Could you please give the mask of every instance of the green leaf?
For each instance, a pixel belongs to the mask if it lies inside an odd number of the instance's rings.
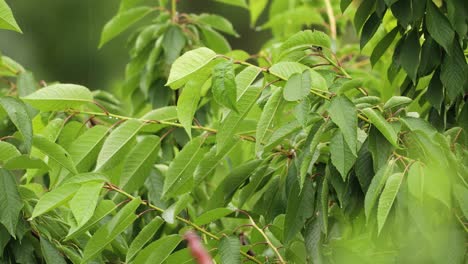
[[[250,26],[253,28],[256,23],[257,20],[260,16],[266,7],[269,1],[267,0],[253,0],[255,1],[250,0],[249,2],[250,20]]]
[[[66,179],[63,183],[63,185],[68,184],[82,184],[90,182],[104,182],[109,181],[109,179],[107,175],[102,173],[90,172],[88,173],[84,173],[78,174]]]
[[[390,160],[388,163],[378,170],[371,182],[365,196],[364,206],[366,218],[368,220],[371,214],[371,210],[372,210],[376,203],[380,193],[384,186],[390,174],[392,173],[395,162],[394,160]]]
[[[183,49],[186,45],[187,40],[182,30],[179,26],[175,25],[169,27],[165,33],[162,44],[166,60],[165,63],[168,64],[172,64],[180,55]]]
[[[156,109],[155,109],[145,114],[142,118],[144,120],[171,121],[175,121],[178,117],[178,114],[176,106],[165,106],[167,107],[163,107]],[[161,124],[157,124],[147,123],[141,130],[141,132],[156,132],[167,126],[168,125]]]
[[[355,105],[345,96],[336,96],[332,98],[328,111],[328,112],[333,122],[339,127],[350,150],[353,155],[357,157],[357,111]]]
[[[275,130],[264,147],[264,152],[266,152],[270,151],[276,146],[283,140],[287,137],[294,133],[299,131],[302,127],[297,121],[292,121],[279,128]]]
[[[311,76],[309,70],[307,70],[301,73],[295,73],[289,77],[284,87],[283,92],[284,99],[288,101],[297,101],[302,99],[306,97],[310,93],[311,83]]]
[[[5,161],[3,167],[6,169],[10,170],[27,169],[40,169],[47,170],[49,169],[47,164],[42,160],[37,158],[31,157],[28,155],[22,155],[18,156],[12,157]]]
[[[251,160],[233,169],[219,185],[210,199],[208,208],[213,208],[222,207],[226,206],[234,195],[237,190],[254,172],[258,168],[262,161],[260,160]]]
[[[31,150],[33,133],[32,124],[31,119],[27,111],[26,105],[18,99],[11,97],[0,97],[0,104],[6,112],[13,123],[21,134],[23,138],[24,144],[28,153]]]
[[[144,137],[134,148],[128,155],[124,162],[124,166],[120,180],[120,184],[121,188],[130,193],[138,190],[144,183],[147,177],[150,173],[151,169],[158,158],[158,154],[160,147],[160,138],[154,135],[150,135]]]
[[[229,43],[225,37],[219,33],[210,28],[211,27],[201,26],[200,29],[202,34],[201,35],[201,39],[205,46],[210,49],[219,54],[225,54],[231,51],[231,47]]]
[[[247,4],[245,0],[214,0],[214,1],[230,5],[245,8],[247,9],[248,8]]]
[[[235,79],[235,82],[237,86],[237,99],[239,99],[255,80],[262,71],[262,69],[258,67],[254,66],[248,66],[237,75]]]
[[[74,163],[69,153],[65,150],[59,145],[55,143],[50,141],[44,137],[35,135],[33,138],[33,146],[38,149],[43,153],[69,171],[74,174],[78,173]]]
[[[97,125],[86,131],[73,142],[68,149],[69,153],[79,172],[83,172],[88,171],[96,161],[96,159],[103,144],[109,130],[107,127],[101,125]]]
[[[401,47],[401,51],[399,55],[399,59],[402,67],[414,83],[416,83],[417,74],[420,60],[420,52],[421,48],[419,40],[418,31],[413,29],[407,36],[404,41]]]
[[[329,36],[321,31],[304,30],[297,33],[288,38],[280,47],[280,57],[283,57],[289,53],[298,50],[302,50],[307,49],[313,46],[321,47],[326,48],[331,48],[331,41]]]
[[[65,264],[67,263],[61,254],[53,244],[41,236],[40,241],[41,251],[46,263],[49,264]]]
[[[410,104],[413,100],[411,98],[403,96],[392,96],[384,105],[384,110],[393,109],[391,108],[399,107]]]
[[[205,138],[201,137],[197,137],[184,146],[181,152],[179,152],[170,164],[166,175],[163,192],[163,196],[169,198],[188,192],[193,187],[193,173],[195,169],[200,162],[206,150],[203,145]]]
[[[200,226],[208,224],[224,217],[232,213],[233,211],[232,209],[226,208],[215,208],[217,209],[210,210],[205,212],[199,216],[194,220],[194,223]]]
[[[312,181],[307,179],[304,183],[302,190],[297,182],[291,189],[290,193],[288,195],[288,200],[286,210],[286,214],[284,224],[284,239],[286,243],[292,240],[296,235],[303,227],[307,219],[311,217],[314,212],[315,196],[316,188],[314,188]]]
[[[170,224],[174,224],[175,222],[176,216],[181,213],[181,211],[187,208],[187,207],[193,200],[189,193],[185,193],[184,195],[178,196],[176,201],[166,209],[164,211],[161,216],[164,220],[165,221]]]
[[[93,215],[98,202],[101,191],[104,184],[103,182],[89,182],[81,185],[81,186],[76,193],[69,203],[72,213],[76,221],[78,228],[84,225]]]
[[[101,171],[106,170],[112,168],[116,164],[120,162],[131,146],[132,141],[144,124],[140,121],[133,119],[126,121],[113,131],[105,141],[103,146],[97,158],[96,171]]]
[[[445,55],[442,64],[440,78],[446,90],[447,98],[452,102],[458,97],[462,96],[464,91],[464,86],[465,88],[468,76],[468,67],[463,51],[456,41],[452,48],[451,55]]]
[[[319,221],[321,228],[322,232],[326,235],[328,234],[328,230],[329,208],[329,182],[330,172],[331,171],[327,170],[320,185],[320,195],[319,200],[320,208],[318,209],[319,213]]]
[[[21,98],[22,97],[26,96],[36,91],[36,82],[32,73],[28,71],[24,71],[19,74],[17,80],[17,84],[18,94]]]
[[[270,133],[273,123],[274,119],[279,115],[281,107],[283,103],[282,92],[279,87],[275,87],[275,90],[273,91],[271,96],[265,105],[257,125],[256,134],[256,142],[255,147],[256,153],[260,153],[262,150],[262,144]]]
[[[212,14],[202,14],[200,15],[195,17],[196,21],[212,27],[212,28],[234,36],[238,36],[238,34],[234,29],[230,21],[223,17],[218,15]]]
[[[110,244],[117,236],[128,228],[137,218],[137,217],[134,213],[141,203],[142,202],[140,198],[138,198],[131,201],[124,207],[108,222],[100,227],[93,235],[88,241],[84,249],[83,254],[83,258],[82,263],[86,263],[90,260],[94,258]]]
[[[439,8],[431,1],[427,1],[425,18],[426,26],[427,30],[433,39],[440,45],[444,48],[447,53],[451,54],[451,46],[455,37],[455,33],[451,25],[446,16],[442,14]]]
[[[213,68],[212,87],[213,96],[216,102],[228,108],[237,112],[237,108],[236,104],[237,94],[235,79],[234,66],[232,61],[226,61],[218,64]]]
[[[360,44],[360,49],[362,50],[375,34],[377,30],[382,23],[381,19],[380,19],[378,14],[375,11],[367,20],[364,25],[361,33]]]
[[[384,119],[382,115],[371,108],[366,108],[361,110],[367,117],[372,124],[379,130],[392,145],[398,148],[398,135],[394,128]]]
[[[131,243],[126,256],[126,263],[129,263],[140,251],[145,245],[147,243],[152,239],[155,234],[164,222],[160,217],[156,217],[150,222],[142,229]]]
[[[385,187],[380,197],[377,212],[378,232],[380,233],[385,223],[393,204],[403,179],[403,173],[395,173],[388,177],[386,182]]]
[[[6,0],[0,0],[0,28],[15,31],[21,33],[23,33],[22,32],[15,19],[10,8],[5,1]]]
[[[375,0],[367,0],[360,2],[360,3],[358,7],[354,16],[354,23],[356,31],[357,32],[359,33],[364,23],[368,18],[371,14],[374,8],[375,4]]]
[[[221,263],[226,264],[241,264],[241,254],[240,256],[241,243],[238,237],[234,237],[230,236],[231,237],[224,237],[220,240],[218,249],[219,251]]]
[[[398,27],[396,27],[390,31],[385,37],[380,40],[373,50],[370,59],[372,65],[374,66],[379,60],[385,52],[390,46],[398,33]]]
[[[1,141],[0,142],[0,161],[5,161],[8,159],[15,157],[22,155],[21,154],[17,148],[13,145],[7,142]]]
[[[142,250],[138,254],[135,259],[134,264],[159,264],[163,262],[171,253],[177,246],[181,242],[182,238],[180,235],[170,235],[162,238],[152,243]]]
[[[270,73],[283,80],[287,80],[295,73],[301,73],[310,68],[308,67],[303,64],[295,62],[280,62],[273,65],[269,68],[269,73]]]
[[[331,159],[332,163],[340,173],[344,181],[346,181],[348,173],[353,166],[358,156],[352,152],[347,143],[345,143],[344,136],[341,131],[337,131],[334,136],[330,141],[330,147]]]
[[[14,175],[10,172],[0,167],[0,221],[3,225],[14,238],[16,238],[16,232],[17,224],[19,220],[21,209],[23,208],[23,204],[17,188],[17,183]]]
[[[149,7],[135,7],[137,8],[132,8],[119,13],[109,21],[105,25],[101,34],[101,40],[100,38],[99,48],[101,47],[109,41],[117,36],[128,28],[132,25],[140,20],[150,13],[156,9]]]
[[[193,75],[195,73],[207,65],[212,60],[217,56],[215,52],[207,48],[202,47],[185,53],[174,62],[171,68],[168,80],[166,85],[174,89],[179,88],[185,84]]]
[[[218,154],[227,145],[234,135],[236,130],[242,121],[246,116],[255,103],[261,91],[258,87],[249,87],[237,102],[238,113],[231,111],[229,112],[222,122],[220,127],[216,136],[217,148]]]
[[[314,124],[309,133],[306,143],[306,148],[302,156],[299,175],[300,183],[301,190],[306,179],[307,174],[309,171],[311,166],[318,158],[317,151],[319,155],[320,149],[317,148],[319,144],[325,131],[330,127],[329,122],[321,122],[321,121]]]
[[[144,1],[142,0],[121,0],[120,3],[119,10],[118,12],[120,13],[138,5]]]
[[[418,162],[413,163],[410,167],[407,173],[407,184],[409,193],[415,198],[419,200],[421,202],[423,201],[424,193],[424,183],[425,179],[424,170],[424,164],[418,161]]]
[[[72,198],[79,188],[81,186],[78,184],[65,184],[43,195],[39,200],[34,209],[32,214],[31,219],[33,219],[54,209],[68,202]]]
[[[29,104],[34,107],[42,111],[54,111],[65,110],[71,108],[77,108],[82,105],[86,103],[93,102],[93,97],[91,92],[86,87],[78,85],[72,84],[54,84],[40,89],[33,93],[21,98],[21,99]]]

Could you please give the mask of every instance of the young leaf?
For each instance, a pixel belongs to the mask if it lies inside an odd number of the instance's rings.
[[[220,153],[223,148],[228,144],[234,135],[236,130],[241,122],[243,120],[255,103],[259,95],[261,90],[256,87],[249,87],[246,91],[237,102],[237,107],[239,110],[239,112],[230,111],[224,119],[220,127],[216,136],[217,148],[217,153]]]
[[[16,180],[14,175],[10,172],[0,167],[0,222],[8,231],[8,233],[16,239],[16,230],[20,215],[21,209],[23,208],[23,204],[20,196],[18,192]]]
[[[40,241],[41,251],[47,264],[65,264],[67,263],[61,254],[53,244],[41,236]]]
[[[31,148],[32,144],[33,131],[31,119],[29,115],[25,104],[19,100],[15,98],[11,97],[0,97],[0,104],[6,112],[13,123],[21,134],[23,138],[25,148],[29,152]]]
[[[108,222],[100,227],[93,235],[88,241],[84,249],[83,254],[83,258],[82,263],[85,263],[97,256],[100,252],[104,250],[106,246],[112,242],[117,236],[128,228],[138,217],[134,214],[135,211],[141,203],[141,199],[138,198],[131,201],[123,208]]]
[[[130,262],[139,252],[145,245],[147,243],[150,241],[161,226],[163,224],[163,220],[159,217],[155,217],[152,221],[145,226],[138,234],[131,243],[126,256],[126,263],[130,263]]]
[[[426,27],[429,33],[434,40],[440,45],[444,48],[447,53],[451,54],[451,50],[450,48],[453,42],[454,37],[455,33],[451,25],[446,16],[442,14],[439,8],[431,1],[427,1],[425,20],[426,22]]]
[[[385,223],[393,204],[403,179],[403,173],[395,173],[388,177],[383,191],[379,200],[377,211],[378,232],[380,233]]]
[[[330,105],[328,109],[329,114],[332,120],[340,129],[348,146],[354,156],[357,156],[357,111],[355,105],[345,96],[337,96],[332,98]]]
[[[216,57],[216,53],[210,49],[202,47],[185,53],[174,62],[171,68],[168,80],[166,85],[174,89],[179,88],[185,84],[192,75],[205,66],[212,60]]]
[[[352,151],[346,142],[345,142],[343,133],[341,131],[337,131],[334,136],[330,141],[330,147],[331,159],[332,163],[340,173],[344,181],[346,181],[348,173],[353,166],[357,158],[356,154],[352,153]]]
[[[130,193],[131,193],[139,189],[144,183],[152,168],[158,157],[158,153],[160,148],[160,138],[151,134],[150,136],[145,136],[141,142],[139,142],[129,154],[124,162],[124,166],[120,182],[120,187]]]
[[[241,257],[240,253],[241,245],[239,238],[235,237],[224,237],[220,240],[219,245],[219,253],[221,257],[221,263],[228,264],[241,264]]]
[[[101,171],[106,170],[112,167],[117,163],[120,162],[123,157],[131,146],[131,142],[144,124],[140,121],[133,119],[126,121],[113,131],[105,141],[103,146],[97,158],[96,171]]]
[[[124,11],[119,13],[108,22],[105,25],[101,34],[101,40],[100,38],[99,48],[101,47],[109,41],[117,36],[124,31],[129,27],[143,18],[150,13],[156,9],[149,7],[136,7]]]
[[[226,216],[227,215],[231,214],[234,210],[227,208],[215,208],[217,209],[210,210],[206,212],[205,212],[199,216],[194,220],[194,223],[200,226],[208,224]]]
[[[36,134],[33,138],[33,146],[38,149],[43,153],[56,162],[62,166],[70,172],[74,174],[78,173],[74,163],[67,151],[65,150],[59,145],[41,136],[36,136]]]
[[[89,182],[81,185],[81,186],[76,193],[73,198],[69,201],[70,208],[75,219],[77,224],[77,228],[83,226],[93,215],[97,204],[99,199],[99,194],[101,193],[104,182]]]
[[[386,181],[390,174],[392,173],[395,162],[394,160],[390,160],[390,162],[377,171],[377,172],[372,180],[370,185],[365,196],[364,206],[366,218],[368,220],[370,216],[372,210]]]
[[[297,50],[306,49],[312,47],[310,46],[315,46],[327,48],[331,48],[331,41],[328,35],[323,32],[318,31],[304,30],[306,31],[301,31],[295,34],[290,37],[281,45],[280,49],[281,57],[283,57],[287,54]]]
[[[11,158],[16,157],[21,155],[21,154],[17,148],[13,145],[7,142],[1,141],[0,142],[0,161],[4,161]]]
[[[3,29],[12,30],[17,32],[22,33],[22,32],[15,19],[10,8],[5,1],[6,0],[0,0],[0,28]]]
[[[262,71],[262,69],[258,67],[254,66],[248,66],[237,75],[235,79],[235,82],[237,86],[237,100],[239,99],[255,80]]]
[[[284,99],[288,101],[297,101],[302,99],[307,96],[310,92],[311,84],[311,75],[309,69],[301,73],[295,73],[289,77],[285,86],[284,85],[283,93]]]
[[[362,110],[361,110],[367,117],[372,124],[381,132],[390,143],[396,147],[398,147],[398,135],[394,128],[383,118],[381,114],[377,113],[374,109],[370,108],[366,108]]]
[[[234,66],[232,61],[226,61],[218,64],[213,68],[212,87],[213,96],[216,102],[228,108],[237,112],[237,108],[236,103],[237,95],[235,79]]]
[[[39,200],[34,209],[32,213],[31,220],[54,209],[68,202],[78,190],[81,185],[71,183],[70,184],[66,184],[59,187],[43,195]]]
[[[282,93],[281,89],[278,87],[274,87],[275,90],[273,91],[271,96],[267,102],[263,110],[257,125],[256,134],[256,143],[255,147],[256,153],[261,152],[262,148],[262,144],[266,138],[267,135],[272,126],[274,120],[277,116],[281,108],[283,102]]]
[[[177,155],[170,164],[166,175],[163,192],[163,196],[168,198],[176,196],[188,192],[192,188],[193,184],[193,172],[203,157],[204,153],[206,152],[206,148],[202,146],[205,140],[206,139],[202,137],[198,137],[189,142]]]
[[[72,84],[54,84],[40,89],[33,93],[21,98],[21,99],[29,104],[35,108],[42,111],[54,111],[65,110],[71,108],[77,108],[82,105],[86,103],[93,102],[93,96],[91,92],[86,87],[78,85]]]
[[[171,253],[177,246],[181,242],[182,238],[180,235],[169,235],[162,238],[152,243],[145,248],[139,252],[134,261],[134,264],[161,264]]]

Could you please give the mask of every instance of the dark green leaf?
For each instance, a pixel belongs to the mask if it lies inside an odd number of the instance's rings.
[[[418,70],[420,59],[420,53],[421,47],[420,45],[418,31],[413,29],[406,37],[402,45],[401,50],[399,57],[401,65],[413,82],[414,84],[416,81]]]
[[[388,33],[385,37],[380,40],[373,50],[370,59],[372,65],[375,65],[379,60],[394,40],[398,32],[398,27],[396,27]]]
[[[455,34],[446,16],[443,15],[438,7],[431,1],[427,1],[426,14],[425,19],[426,23],[426,27],[429,33],[434,40],[445,49],[446,52],[450,54],[452,53],[451,46],[453,42]]]
[[[381,24],[381,20],[375,11],[367,20],[364,25],[361,34],[360,45],[360,47],[362,50],[365,46],[372,38]]]

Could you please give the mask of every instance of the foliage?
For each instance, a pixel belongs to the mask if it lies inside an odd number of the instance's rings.
[[[2,56],[0,74],[8,86],[2,87],[0,101],[1,136],[0,145],[0,259],[4,262],[27,263],[194,263],[208,252],[216,263],[348,263],[462,263],[466,253],[468,108],[464,94],[466,90],[466,14],[461,3],[454,1],[433,2],[364,0],[348,6],[352,1],[341,0],[342,16],[338,3],[310,1],[217,0],[250,11],[250,22],[253,27],[264,12],[269,14],[267,21],[257,28],[272,30],[273,37],[258,54],[251,55],[239,50],[233,50],[221,33],[237,35],[229,21],[217,15],[177,13],[176,2],[159,1],[158,7],[143,6],[143,1],[122,0],[120,10],[103,29],[101,46],[144,17],[155,15],[151,23],[135,30],[129,41],[130,58],[123,85],[116,91],[91,91],[80,85],[56,83],[39,88],[32,74],[8,57]],[[361,36],[359,44],[347,41],[345,34],[352,19]],[[11,12],[0,12],[0,18],[13,22]],[[202,237],[203,248],[197,237],[190,230]]]

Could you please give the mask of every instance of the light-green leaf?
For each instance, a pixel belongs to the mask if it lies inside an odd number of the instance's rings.
[[[202,15],[196,17],[196,21],[210,26],[215,29],[234,36],[238,36],[238,34],[234,29],[230,21],[223,17],[218,15],[210,14],[200,14]]]
[[[346,142],[345,142],[343,133],[341,131],[337,131],[334,136],[330,141],[330,147],[331,159],[332,163],[340,173],[344,181],[346,181],[348,173],[353,166],[358,156],[351,152],[351,150]]]
[[[413,100],[411,98],[403,96],[392,96],[384,105],[384,110],[386,110],[391,109],[395,107],[399,107],[410,104]]]
[[[255,80],[262,71],[262,69],[258,67],[254,66],[249,66],[244,69],[236,76],[235,81],[237,88],[237,99],[239,99]]]
[[[41,136],[36,136],[36,134],[33,138],[33,146],[38,149],[44,154],[48,156],[51,159],[58,163],[73,174],[77,174],[78,173],[74,163],[69,153],[65,150],[59,145]]]
[[[21,155],[21,154],[17,148],[13,145],[7,142],[1,141],[0,142],[0,161],[4,161],[11,158],[16,157]]]
[[[78,190],[80,186],[79,184],[65,184],[45,194],[40,198],[33,211],[31,218],[32,219],[50,211],[68,202]]]
[[[320,47],[331,48],[331,41],[328,35],[323,32],[319,31],[305,30],[306,31],[301,31],[295,34],[290,37],[281,45],[280,50],[281,57],[291,52],[298,50],[306,49],[312,46],[316,46]]]
[[[331,101],[328,111],[332,120],[340,129],[349,148],[354,156],[357,156],[357,111],[355,105],[345,96],[335,96]]]
[[[366,108],[361,111],[367,116],[367,117],[372,124],[380,131],[391,144],[398,148],[398,135],[394,128],[385,120],[381,114],[377,113],[374,109],[370,108]]]
[[[68,149],[71,156],[75,164],[78,171],[81,172],[88,171],[95,162],[98,155],[99,151],[103,144],[109,130],[107,127],[101,125],[97,125],[86,131],[73,142]]]
[[[281,108],[283,102],[282,93],[281,89],[278,87],[274,87],[275,89],[266,104],[263,110],[257,125],[256,134],[256,143],[255,147],[256,153],[260,153],[262,149],[262,145],[267,137],[271,129],[274,119],[278,115]]]
[[[111,133],[104,143],[104,144],[97,158],[96,171],[101,171],[109,169],[117,163],[121,161],[124,156],[131,146],[131,142],[139,131],[143,126],[143,122],[133,119],[126,121],[113,131]]]
[[[102,190],[104,183],[102,182],[89,182],[82,185],[81,186],[76,193],[69,203],[72,213],[77,223],[78,228],[84,225],[93,215],[99,199],[99,195]]]
[[[253,28],[256,23],[257,20],[262,13],[266,7],[269,1],[267,0],[253,0],[255,1],[250,0],[249,2],[250,20],[250,26]]]
[[[145,245],[147,243],[152,239],[155,234],[164,222],[160,217],[156,217],[150,222],[142,229],[131,243],[126,256],[126,263],[129,263],[140,251]]]
[[[366,219],[369,219],[372,209],[373,209],[381,191],[384,186],[387,179],[392,172],[395,163],[394,159],[389,162],[377,171],[370,184],[365,196],[364,207],[365,211]]]
[[[210,63],[216,56],[215,52],[207,48],[202,47],[185,53],[174,62],[171,68],[168,80],[166,85],[174,89],[179,88],[185,84],[192,75],[202,68]]]
[[[198,164],[202,158],[207,149],[202,146],[205,140],[202,136],[197,138],[195,138],[186,145],[184,147],[181,152],[179,152],[170,164],[166,175],[163,192],[164,197],[172,197],[188,192],[192,188],[193,184],[193,172]]]
[[[99,47],[102,47],[106,43],[117,36],[128,28],[132,25],[140,20],[150,13],[156,9],[149,7],[136,7],[124,11],[119,13],[108,22],[107,22],[102,31],[101,36]]]
[[[120,210],[110,221],[100,227],[93,235],[88,241],[84,249],[83,254],[83,258],[82,263],[86,263],[95,257],[109,244],[121,233],[127,229],[137,218],[137,217],[134,213],[141,203],[141,199],[137,198],[128,203],[125,207]]]
[[[235,80],[234,66],[232,61],[225,61],[218,64],[213,68],[212,87],[213,96],[216,102],[228,108],[237,112],[236,100],[237,98],[237,90]]]
[[[120,181],[121,188],[130,193],[131,193],[139,189],[144,183],[158,157],[158,153],[160,148],[160,138],[154,135],[150,135],[143,138],[143,140],[137,144],[127,157],[124,163],[124,167]]]
[[[3,29],[12,30],[17,32],[22,33],[22,32],[15,19],[10,8],[5,1],[6,0],[0,0],[0,28]]]
[[[208,224],[225,216],[230,214],[234,211],[233,210],[228,208],[215,208],[217,209],[210,210],[206,212],[205,212],[199,216],[194,220],[194,223],[200,226]]]
[[[311,83],[311,76],[309,70],[307,70],[301,73],[295,73],[291,75],[283,89],[283,95],[285,100],[290,101],[297,101],[302,99],[306,97],[310,93]]]
[[[21,98],[23,100],[32,106],[42,111],[54,111],[65,110],[71,108],[77,108],[82,105],[86,103],[93,102],[93,98],[92,94],[89,89],[83,86],[72,84],[54,84],[40,89],[33,93]]]
[[[135,259],[134,264],[159,264],[163,262],[171,253],[177,246],[181,242],[182,238],[180,235],[170,235],[162,238],[152,243],[145,248],[141,251],[139,253]]]
[[[20,196],[18,192],[16,180],[14,175],[10,172],[4,169],[0,168],[0,221],[3,225],[14,238],[16,238],[16,229],[20,214],[23,204]]]
[[[388,177],[385,186],[381,195],[379,201],[377,212],[378,232],[380,233],[385,223],[393,204],[403,179],[403,173],[395,173]]]
[[[0,104],[6,112],[13,123],[15,125],[22,136],[24,141],[24,145],[29,153],[32,145],[33,132],[31,119],[27,111],[26,105],[18,99],[11,97],[0,97]]]
[[[241,262],[241,257],[240,253],[241,245],[239,238],[230,236],[232,237],[224,237],[220,240],[219,245],[219,252],[221,259],[221,263],[226,264],[240,264]]]
[[[306,66],[305,65],[297,62],[280,62],[273,65],[269,68],[269,72],[283,80],[287,80],[295,73],[301,73],[310,68]]]
[[[224,119],[220,127],[216,136],[217,145],[218,149],[218,153],[224,148],[234,135],[236,130],[241,122],[246,116],[255,103],[259,95],[261,90],[256,87],[248,88],[238,101],[237,106],[239,112],[230,111]]]

